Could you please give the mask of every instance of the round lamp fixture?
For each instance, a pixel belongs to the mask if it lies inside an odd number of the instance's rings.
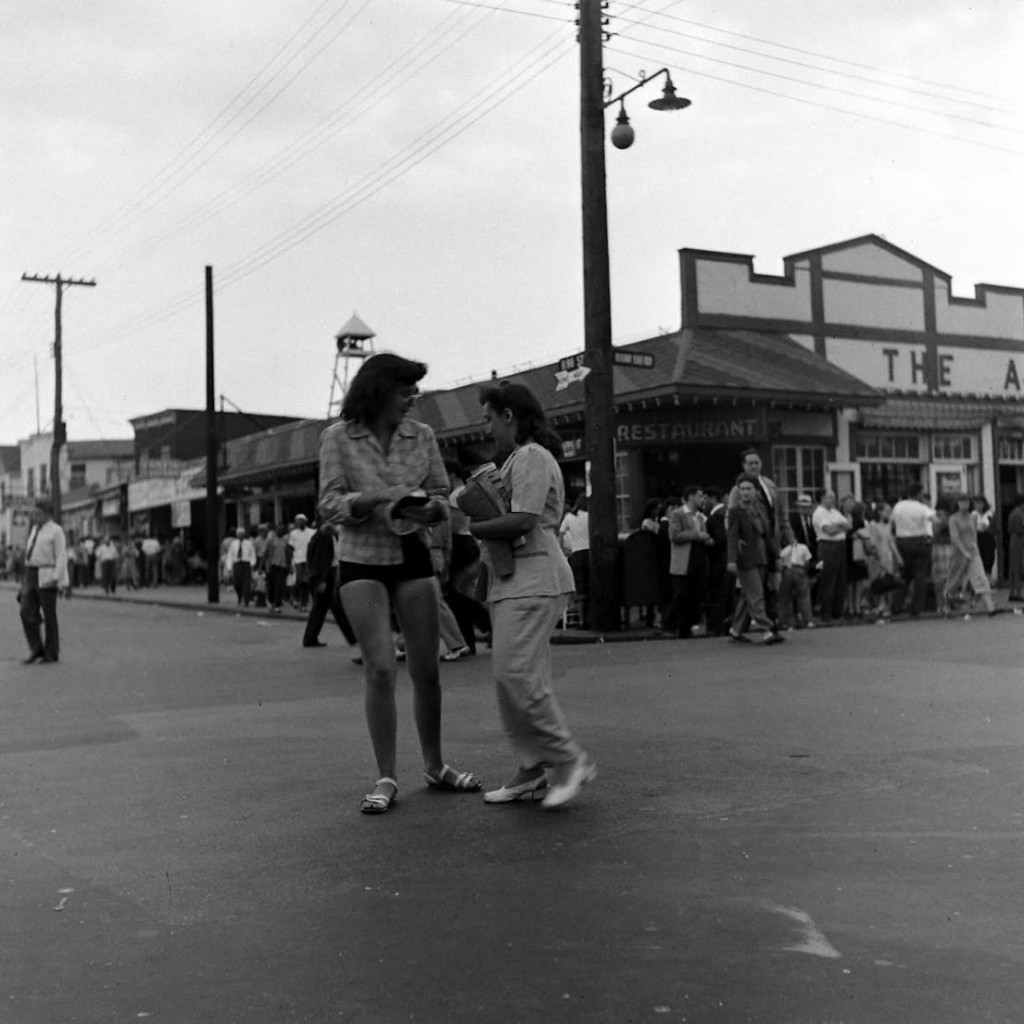
[[[631,126],[627,115],[624,108],[624,104],[620,104],[620,110],[615,127],[611,130],[610,137],[611,141],[614,146],[619,149],[627,149],[632,145],[635,138],[635,132]]]

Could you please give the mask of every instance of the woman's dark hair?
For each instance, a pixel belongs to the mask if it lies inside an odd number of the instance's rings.
[[[645,503],[643,511],[643,518],[655,518],[661,509],[663,499],[657,498],[651,498]]]
[[[369,424],[397,389],[416,385],[428,373],[426,364],[389,353],[373,355],[365,361],[353,378],[345,395],[341,410],[341,418],[346,421]]]
[[[589,502],[586,493],[582,492],[576,496],[571,510],[575,513],[582,511],[588,511]]]
[[[508,409],[517,419],[516,441],[520,444],[530,437],[557,458],[562,457],[562,442],[558,434],[548,425],[546,416],[537,398],[527,386],[519,383],[504,381],[485,387],[480,391],[480,403],[491,407],[494,412],[502,413]]]

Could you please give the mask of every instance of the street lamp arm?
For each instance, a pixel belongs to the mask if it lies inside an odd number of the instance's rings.
[[[669,68],[663,67],[658,71],[651,75],[646,77],[642,75],[635,85],[618,95],[604,102],[604,106],[606,109],[614,104],[619,102],[636,91],[651,83],[654,79],[663,74],[669,76]]]

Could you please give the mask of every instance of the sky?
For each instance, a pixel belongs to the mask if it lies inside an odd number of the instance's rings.
[[[55,286],[21,281],[22,274],[96,281],[95,287],[72,286],[63,293],[64,413],[69,439],[131,438],[130,417],[205,404],[205,266],[213,267],[217,392],[228,409],[308,417],[327,416],[335,362],[335,334],[354,312],[375,331],[374,351],[395,351],[430,365],[424,388],[442,388],[558,359],[583,350],[578,51],[572,4],[556,0],[77,0],[7,0],[0,46],[0,441],[10,445],[53,422]],[[613,96],[665,66],[692,107],[675,113],[649,110],[661,80],[625,101],[637,138],[629,150],[606,149],[614,343],[628,343],[680,328],[679,249],[691,247],[752,255],[759,273],[780,273],[784,256],[873,232],[951,275],[954,295],[971,295],[977,282],[1024,288],[1024,64],[1023,0],[773,0],[611,0],[604,64]]]

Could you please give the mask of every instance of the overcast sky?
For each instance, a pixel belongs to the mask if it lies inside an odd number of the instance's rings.
[[[317,417],[327,414],[337,330],[354,311],[377,332],[376,346],[428,362],[427,387],[443,387],[582,350],[579,76],[573,5],[557,0],[76,0],[6,0],[0,41],[0,443],[12,443],[36,430],[36,376],[43,430],[53,419],[53,287],[20,282],[22,272],[97,280],[64,292],[65,414],[71,439],[131,437],[129,416],[205,404],[204,266],[214,267],[218,393],[243,410]],[[653,85],[627,102],[637,141],[630,150],[606,152],[615,343],[638,340],[680,326],[678,249],[693,247],[751,254],[761,272],[779,273],[783,256],[874,231],[953,276],[954,294],[969,295],[978,282],[1024,287],[1024,71],[1024,4],[1018,0],[772,0],[612,0],[605,63],[616,94],[640,72],[667,66],[693,107],[673,114],[650,111]]]

